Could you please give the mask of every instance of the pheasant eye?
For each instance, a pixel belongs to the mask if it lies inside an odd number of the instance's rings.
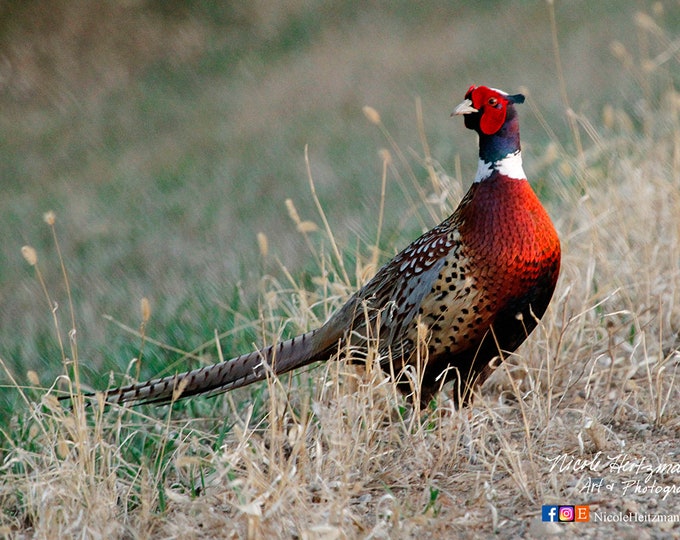
[[[493,97],[492,97],[488,99],[488,103],[490,106],[494,106],[497,105],[498,101],[497,98]]]

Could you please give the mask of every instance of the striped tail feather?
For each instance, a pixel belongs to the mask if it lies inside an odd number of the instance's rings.
[[[323,327],[251,353],[245,354],[223,362],[166,377],[154,379],[106,391],[105,400],[110,403],[119,403],[130,402],[163,404],[197,395],[211,396],[248,385],[252,383],[266,379],[269,374],[279,375],[314,362],[327,359],[337,347],[338,343],[333,341],[320,344]]]

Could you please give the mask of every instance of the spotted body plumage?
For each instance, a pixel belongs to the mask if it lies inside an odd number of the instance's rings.
[[[163,402],[194,395],[219,393],[264,379],[269,374],[280,374],[313,362],[327,360],[350,347],[359,358],[370,341],[378,343],[382,368],[388,373],[394,373],[406,392],[412,391],[402,370],[419,362],[423,370],[419,391],[423,405],[448,381],[456,382],[452,396],[459,405],[467,403],[475,386],[482,383],[492,371],[491,361],[513,351],[527,338],[548,306],[557,280],[560,264],[560,243],[552,223],[526,179],[521,164],[519,126],[515,105],[525,100],[521,95],[511,96],[496,89],[472,86],[454,113],[465,116],[465,125],[479,134],[479,166],[475,181],[453,214],[400,252],[319,329],[272,346],[220,363],[170,377],[166,377],[107,391],[107,401]]]

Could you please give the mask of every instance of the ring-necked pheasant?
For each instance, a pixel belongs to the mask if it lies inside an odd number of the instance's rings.
[[[320,328],[277,344],[227,361],[171,376],[110,390],[106,393],[107,402],[165,402],[200,394],[216,394],[265,379],[268,373],[281,374],[310,363],[332,359],[349,344],[357,353],[365,349],[368,337],[378,340],[383,370],[398,375],[404,388],[403,368],[419,361],[424,365],[420,390],[421,404],[426,404],[446,381],[458,381],[452,396],[458,405],[467,403],[475,386],[480,384],[492,373],[491,361],[515,350],[529,335],[548,306],[556,284],[560,266],[560,242],[550,219],[528,183],[522,167],[519,123],[515,105],[524,102],[523,94],[510,95],[486,86],[471,86],[452,115],[464,115],[465,126],[479,135],[479,164],[475,180],[453,214],[440,224],[424,234],[386,264]]]

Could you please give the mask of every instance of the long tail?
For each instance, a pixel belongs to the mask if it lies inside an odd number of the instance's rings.
[[[145,403],[165,403],[201,394],[214,395],[241,387],[265,379],[269,373],[278,375],[319,360],[326,359],[332,354],[338,343],[323,338],[325,327],[313,331],[248,354],[241,355],[233,359],[187,372],[109,390],[106,394],[106,401],[110,403],[136,402]]]

